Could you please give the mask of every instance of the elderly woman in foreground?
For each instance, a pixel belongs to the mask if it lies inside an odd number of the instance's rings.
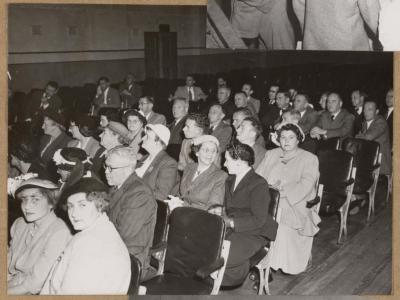
[[[80,179],[75,185],[68,188],[63,194],[63,199],[67,199],[68,214],[74,229],[78,231],[71,240],[53,268],[40,294],[55,294],[62,295],[73,294],[77,295],[94,294],[126,294],[129,286],[131,273],[130,268],[130,259],[128,251],[125,245],[114,226],[110,221],[104,211],[108,203],[106,186],[96,179],[88,177]]]
[[[275,245],[275,250],[272,258],[271,267],[276,270],[280,269],[284,272],[290,274],[297,274],[306,270],[308,262],[311,256],[311,252],[314,235],[319,231],[318,225],[320,221],[317,211],[313,208],[306,208],[306,202],[315,198],[316,194],[316,186],[319,176],[319,167],[318,158],[313,154],[298,147],[299,143],[304,140],[304,134],[299,126],[295,124],[286,124],[281,126],[277,133],[280,147],[266,152],[264,159],[257,168],[256,172],[265,178],[269,184],[280,190],[280,200],[279,207],[281,210],[281,215]]]
[[[15,191],[16,199],[21,201],[21,209],[23,213],[23,217],[18,218],[13,224],[10,232],[11,236],[11,240],[8,252],[8,268],[7,276],[8,294],[20,295],[27,294],[38,294],[40,291],[50,271],[58,256],[61,254],[71,237],[70,231],[64,222],[54,214],[54,208],[56,201],[56,193],[58,189],[57,185],[49,181],[36,178],[32,178],[22,182]]]

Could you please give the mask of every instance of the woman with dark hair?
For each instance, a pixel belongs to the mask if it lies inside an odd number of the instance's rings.
[[[318,158],[313,154],[300,148],[298,146],[304,139],[304,134],[299,126],[295,124],[286,124],[281,126],[277,133],[280,147],[269,151],[265,155],[256,172],[265,178],[269,183],[280,191],[280,200],[279,207],[281,214],[275,245],[271,265],[274,270],[280,269],[284,272],[290,274],[297,274],[306,270],[308,262],[311,256],[311,252],[314,235],[319,231],[318,225],[320,221],[316,207],[306,208],[306,202],[315,198],[316,194],[316,187],[319,177],[319,167]]]
[[[93,159],[97,156],[104,150],[97,140],[94,137],[96,133],[97,129],[96,121],[93,117],[84,115],[79,115],[70,120],[69,132],[72,134],[73,140],[68,143],[68,147],[74,147],[82,149]]]
[[[251,166],[254,162],[254,153],[251,147],[240,142],[236,142],[228,147],[225,153],[225,165],[230,175],[226,181],[225,188],[225,212],[223,216],[226,225],[228,229],[227,234],[227,238],[231,243],[230,251],[222,284],[224,286],[236,286],[242,284],[246,278],[250,268],[250,263],[249,259],[258,251],[267,244],[268,240],[274,240],[277,229],[277,224],[269,214],[268,211],[270,199],[268,184],[266,180],[254,172]]]
[[[219,155],[219,142],[216,137],[209,135],[204,135],[193,139],[192,151],[194,152],[197,158],[197,162],[190,163],[185,167],[180,185],[179,192],[180,199],[175,197],[174,197],[166,202],[169,203],[171,209],[181,205],[188,206],[204,210],[214,209],[212,207],[223,205],[225,190],[225,182],[228,175],[213,163]]]
[[[144,134],[144,129],[147,123],[146,118],[134,109],[130,109],[125,112],[123,116],[123,122],[127,127],[129,131],[127,138],[129,141],[129,147],[130,147],[134,149],[136,153],[138,153],[140,148],[140,143],[142,142],[142,138]]]
[[[69,217],[74,229],[78,231],[73,237],[53,267],[40,294],[56,294],[60,295],[71,294],[79,295],[90,294],[126,294],[129,286],[131,273],[130,268],[130,259],[128,251],[120,236],[104,211],[108,205],[107,188],[104,184],[94,178],[83,177],[76,184],[66,189],[62,196],[66,200]]]
[[[121,120],[118,110],[116,108],[104,107],[99,110],[98,115],[100,119],[99,123],[102,128],[108,127],[107,126],[110,120],[111,121],[120,122]]]
[[[56,193],[58,189],[57,185],[47,180],[43,180],[38,178],[32,178],[22,182],[16,189],[14,193],[16,199],[21,201],[21,208],[23,215],[14,222],[10,230],[11,240],[8,250],[7,261],[8,266],[7,271],[7,276],[8,294],[20,295],[27,294],[38,294],[42,287],[50,271],[52,266],[56,261],[57,257],[61,254],[71,237],[71,233],[65,223],[55,215],[54,208],[56,201]]]

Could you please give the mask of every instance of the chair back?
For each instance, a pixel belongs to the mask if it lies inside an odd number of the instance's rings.
[[[346,188],[348,184],[351,179],[353,164],[353,155],[345,151],[339,150],[329,150],[318,153],[319,162],[319,166],[320,176],[319,183],[324,185],[324,192],[334,192],[341,195],[346,195]]]
[[[317,153],[319,153],[330,150],[339,150],[340,148],[340,144],[341,140],[340,137],[333,137],[335,138],[331,138],[324,140],[322,139],[318,141],[317,146]]]
[[[199,209],[188,207],[178,207],[171,213],[169,221],[169,228],[164,273],[170,273],[189,278],[195,278],[195,273],[200,268],[212,264],[220,258],[225,232],[225,224],[222,217],[215,215]]]
[[[166,241],[166,238],[168,229],[168,225],[169,209],[168,204],[162,201],[158,200],[157,201],[157,214],[155,227],[153,240],[152,245],[152,247],[157,247],[162,243]]]
[[[349,137],[344,140],[342,144],[342,149],[352,154],[354,158],[354,164],[357,168],[357,172],[366,171],[371,171],[375,169],[378,163],[379,156],[380,150],[380,146],[378,142],[368,140],[353,138]]]
[[[138,294],[138,290],[139,288],[142,270],[142,267],[140,262],[136,257],[131,254],[130,253],[131,269],[131,277],[130,284],[128,290],[128,294],[130,295],[134,295]]]
[[[272,187],[269,187],[270,199],[270,204],[268,210],[269,214],[276,220],[278,211],[280,196],[280,192],[276,189]]]

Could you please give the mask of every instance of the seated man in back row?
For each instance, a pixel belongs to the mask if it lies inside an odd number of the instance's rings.
[[[350,114],[347,110],[342,108],[343,102],[339,94],[337,93],[329,93],[327,100],[327,110],[322,113],[319,120],[316,125],[316,126],[311,129],[310,134],[311,138],[322,139],[327,139],[336,137],[340,137],[342,139],[349,137],[353,135],[353,131],[354,115]]]

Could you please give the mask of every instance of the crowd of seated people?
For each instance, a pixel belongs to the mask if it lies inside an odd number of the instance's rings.
[[[162,105],[143,93],[130,73],[118,90],[111,87],[107,77],[101,77],[92,104],[87,111],[66,112],[60,105],[57,83],[50,81],[39,100],[32,100],[30,115],[9,126],[9,208],[10,242],[8,250],[8,293],[16,294],[125,294],[128,290],[131,271],[129,255],[135,256],[142,265],[142,283],[155,276],[157,271],[151,263],[151,250],[157,215],[157,200],[166,201],[171,211],[180,206],[188,206],[218,215],[224,219],[227,228],[226,237],[231,243],[222,287],[240,286],[251,269],[250,258],[271,241],[275,240],[276,250],[271,262],[272,268],[290,274],[298,274],[305,271],[310,260],[313,240],[321,220],[316,210],[307,207],[306,203],[315,198],[319,175],[318,142],[334,137],[342,139],[349,137],[377,141],[382,152],[381,175],[391,174],[393,98],[393,88],[386,92],[386,111],[365,92],[355,88],[351,95],[352,109],[345,109],[346,98],[337,91],[325,92],[314,102],[306,92],[272,83],[265,98],[256,99],[254,85],[245,80],[234,88],[222,77],[208,95],[195,85],[194,75],[187,76],[185,86],[179,86],[164,104],[170,108],[170,117],[152,109]],[[280,191],[281,216],[278,224],[269,213],[269,186]]]

